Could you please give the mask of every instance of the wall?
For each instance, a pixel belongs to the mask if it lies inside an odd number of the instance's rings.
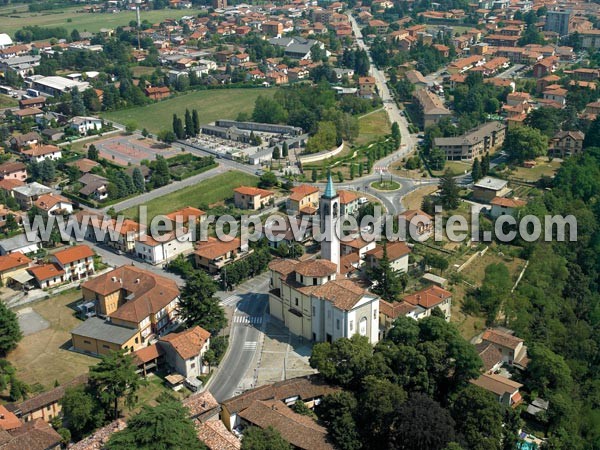
[[[333,150],[329,151],[321,152],[315,154],[307,155],[299,156],[300,164],[306,164],[325,159],[335,156],[342,151],[344,147],[344,142],[340,146]]]

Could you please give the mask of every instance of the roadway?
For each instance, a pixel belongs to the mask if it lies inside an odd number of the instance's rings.
[[[255,386],[256,381],[255,374],[259,364],[268,302],[268,295],[270,276],[267,272],[239,286],[235,291],[227,293],[221,291],[217,294],[221,299],[221,305],[234,308],[234,312],[230,322],[228,349],[220,365],[207,384],[207,388],[216,399],[220,402]]]

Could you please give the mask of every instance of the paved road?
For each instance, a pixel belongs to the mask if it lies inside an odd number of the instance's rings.
[[[266,273],[245,283],[234,292],[217,294],[222,298],[221,305],[236,307],[230,325],[230,334],[228,351],[215,374],[211,378],[207,386],[210,392],[219,402],[236,395],[244,390],[255,386],[254,374],[259,362],[260,351],[264,336],[263,330],[268,301],[269,275]]]

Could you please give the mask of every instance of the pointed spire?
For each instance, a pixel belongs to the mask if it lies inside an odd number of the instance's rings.
[[[337,194],[335,188],[333,184],[331,173],[329,173],[328,176],[328,180],[325,191],[323,197],[328,198],[333,198],[337,196]]]

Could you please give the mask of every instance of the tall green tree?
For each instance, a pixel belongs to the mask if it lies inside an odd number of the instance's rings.
[[[179,313],[189,327],[196,325],[200,326],[208,331],[212,334],[217,334],[227,323],[223,309],[220,305],[218,299],[214,296],[217,289],[216,285],[209,275],[202,271],[196,271],[188,278],[182,291],[179,306]]]
[[[175,114],[173,114],[173,131],[177,139],[184,139],[185,137],[185,130],[181,119]]]
[[[201,131],[199,117],[197,109],[193,109],[192,114],[192,121],[194,129],[194,134],[192,135],[196,136]]]
[[[76,387],[67,388],[63,397],[60,401],[62,407],[63,421],[68,427],[74,438],[80,439],[87,433],[100,426],[104,420],[104,413],[98,401],[87,391],[85,385],[81,385]]]
[[[546,154],[548,147],[548,138],[537,129],[525,126],[509,129],[503,145],[503,149],[507,154],[510,160],[520,163]]]
[[[482,178],[481,165],[479,158],[475,158],[472,166],[472,170],[471,173],[473,181],[476,182],[480,180]]]
[[[95,145],[94,144],[90,144],[89,148],[88,146],[87,155],[88,159],[95,161],[98,161],[99,157],[99,153]]]
[[[0,355],[5,355],[16,347],[18,343],[23,337],[17,318],[16,314],[6,306],[5,302],[0,302]]]
[[[391,135],[396,144],[398,147],[401,143],[401,134],[399,125],[396,121],[392,124],[391,131]]]
[[[133,171],[132,174],[132,181],[135,187],[136,191],[141,193],[145,192],[145,180],[141,171],[137,166]]]
[[[136,368],[133,362],[132,356],[125,354],[123,349],[103,356],[100,362],[90,368],[88,384],[89,383],[91,390],[102,405],[107,416],[113,420],[119,417],[120,409],[120,400],[123,400],[125,405],[129,407],[133,406],[137,400],[137,392],[141,384],[140,378],[136,372]]]
[[[440,181],[440,195],[443,207],[448,210],[452,210],[456,209],[459,205],[460,200],[459,197],[459,189],[454,178],[452,174],[449,170],[446,170]]]
[[[277,146],[275,146],[272,154],[272,158],[276,160],[279,160],[281,156],[279,147]]]
[[[289,149],[288,145],[286,141],[285,140],[282,146],[282,156],[283,158],[287,158],[289,154]]]
[[[280,433],[272,427],[270,427],[263,429],[253,426],[248,428],[244,432],[244,436],[242,442],[242,450],[292,450],[291,446],[287,441],[283,439]]]
[[[108,450],[162,450],[175,449],[204,450],[208,448],[198,439],[193,422],[189,417],[189,412],[176,400],[167,400],[154,407],[144,406],[140,412],[128,420],[127,427],[123,430],[113,434],[104,448]]]
[[[358,402],[353,393],[348,391],[341,391],[325,396],[320,404],[316,407],[316,411],[319,418],[327,427],[330,438],[336,446],[342,450],[360,450],[362,447],[361,437],[358,431],[359,428],[354,418],[357,413],[358,407]]]
[[[186,137],[191,137],[195,136],[195,130],[194,125],[191,114],[189,110],[190,109],[186,109],[184,118],[185,122],[185,131]]]
[[[376,281],[377,284],[373,286],[372,291],[383,298],[385,300],[392,302],[396,301],[398,296],[404,289],[404,285],[401,273],[400,273],[394,269],[388,256],[387,247],[387,242],[383,242],[383,253],[382,257],[373,268],[369,270],[368,275],[369,279]]]

